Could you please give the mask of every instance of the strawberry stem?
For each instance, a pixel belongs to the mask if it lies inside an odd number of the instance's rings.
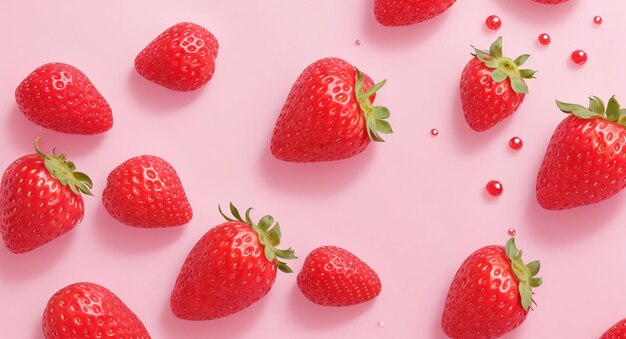
[[[66,159],[65,154],[56,155],[56,148],[54,148],[52,154],[43,153],[39,148],[38,144],[42,137],[37,137],[34,143],[36,153],[44,160],[44,164],[49,173],[63,185],[68,186],[73,193],[80,195],[81,193],[93,196],[92,192],[90,190],[93,186],[92,180],[84,173],[75,171],[76,167],[74,163]]]
[[[357,100],[364,115],[366,122],[368,136],[372,142],[384,142],[379,133],[389,134],[393,133],[392,126],[385,120],[390,117],[390,112],[388,108],[383,106],[373,106],[369,99],[372,95],[382,88],[386,83],[386,79],[380,82],[375,84],[366,91],[364,91],[364,78],[362,73],[359,69],[355,68],[357,76],[355,87],[355,89]]]
[[[508,240],[505,246],[505,251],[507,256],[511,261],[511,266],[513,271],[519,282],[518,287],[522,305],[525,311],[528,311],[534,302],[532,288],[542,286],[543,280],[535,277],[538,273],[540,269],[540,261],[533,261],[528,264],[524,264],[522,257],[522,251],[516,248],[514,236]]]
[[[556,104],[561,111],[565,113],[572,114],[577,117],[583,119],[592,119],[599,118],[611,122],[619,124],[626,129],[626,109],[622,109],[614,95],[610,98],[606,107],[604,103],[598,96],[591,96],[589,99],[589,104],[588,108],[581,105],[563,102],[556,100]]]

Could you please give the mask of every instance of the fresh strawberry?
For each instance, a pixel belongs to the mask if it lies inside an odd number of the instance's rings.
[[[292,249],[282,250],[275,248],[280,244],[281,232],[278,222],[273,228],[274,220],[272,216],[266,215],[256,224],[250,218],[251,208],[246,211],[244,221],[235,207],[231,203],[230,210],[235,219],[226,216],[220,209],[220,213],[228,221],[209,230],[197,243],[189,254],[177,279],[171,298],[171,309],[177,317],[189,320],[207,320],[224,317],[242,310],[256,302],[269,292],[275,280],[277,268],[283,272],[289,273],[293,272],[281,259],[296,259]]]
[[[81,193],[91,195],[90,189],[92,185],[91,179],[83,173],[75,171],[75,165],[66,159],[65,155],[45,154],[39,150],[38,144],[40,137],[35,142],[36,154],[30,154],[22,157],[13,162],[5,171],[0,187],[0,226],[3,238],[7,248],[14,253],[21,253],[28,252],[47,243],[72,229],[82,220],[84,213],[84,206]]]
[[[364,262],[353,254],[341,248],[333,246],[323,246],[312,251],[306,258],[302,269],[298,275],[297,280],[298,287],[306,297],[314,303],[325,306],[349,306],[369,301],[377,297],[381,291],[381,283],[377,274]]]
[[[415,24],[432,18],[441,14],[454,4],[456,0],[375,0],[374,10],[377,21],[385,26],[403,26]]]
[[[153,82],[175,91],[192,91],[203,86],[213,77],[215,69],[215,62],[218,52],[218,41],[208,30],[196,24],[188,22],[183,22],[170,27],[162,33],[137,55],[135,62],[135,68],[140,75]]]
[[[614,325],[603,334],[600,338],[601,339],[626,339],[626,319],[623,319]]]
[[[60,338],[106,338],[133,339],[149,339],[150,336],[140,319],[112,292],[106,288],[96,284],[87,282],[83,282],[70,285],[56,292],[49,300],[43,315],[43,330],[45,339]]]
[[[502,49],[502,40],[500,36],[491,46],[489,51],[475,50],[474,56],[465,67],[462,73],[460,84],[460,95],[465,118],[470,127],[476,131],[484,131],[508,117],[518,109],[528,91],[527,86],[523,79],[534,78],[535,71],[528,69],[518,69],[530,56],[526,54],[520,56],[514,60],[503,56]]]
[[[90,135],[106,132],[112,127],[113,121],[111,109],[107,102],[94,86],[87,76],[78,69],[70,65],[62,63],[48,63],[38,68],[25,78],[16,89],[15,96],[20,111],[31,121],[40,126],[62,133]]]
[[[109,174],[106,187],[103,192],[103,203],[109,214],[122,223],[132,226],[150,228],[176,226],[187,224],[192,218],[192,209],[187,198],[181,182],[174,168],[166,161],[160,157],[148,155],[132,157],[117,167]]]
[[[560,110],[571,115],[564,119],[555,130],[549,144],[537,178],[536,192],[538,202],[542,207],[552,210],[566,209],[596,203],[612,197],[626,186],[626,129],[626,109],[620,110],[620,105],[613,96],[609,101],[605,111],[604,101],[592,95],[588,109],[579,105],[557,102]]]
[[[446,300],[442,320],[442,329],[447,336],[457,339],[466,339],[497,338],[511,331],[523,323],[534,301],[532,288],[539,287],[542,283],[542,279],[535,277],[540,269],[540,263],[536,260],[525,265],[521,258],[522,252],[517,249],[513,237],[503,247],[494,245],[484,247],[471,254],[461,265],[452,282]]]
[[[533,1],[544,4],[558,4],[563,3],[569,0],[533,0]]]
[[[336,58],[326,58],[313,63],[304,70],[294,84],[277,121],[273,134],[270,147],[273,155],[280,160],[298,162],[307,162],[337,160],[353,156],[363,151],[371,141],[383,141],[378,133],[392,133],[391,125],[385,120],[390,114],[386,107],[372,105],[376,92],[385,84],[385,80],[374,85],[371,79],[346,61]]]

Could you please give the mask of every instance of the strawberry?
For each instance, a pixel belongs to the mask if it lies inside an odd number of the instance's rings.
[[[378,133],[392,133],[391,125],[385,120],[390,114],[386,107],[372,105],[376,92],[384,85],[386,80],[374,85],[371,79],[346,61],[336,58],[326,58],[315,62],[305,69],[294,84],[274,128],[270,149],[273,155],[280,160],[298,162],[326,161],[344,159],[360,153],[368,146],[370,141],[383,141]]]
[[[348,306],[367,302],[377,297],[381,291],[381,283],[377,274],[366,263],[350,252],[341,248],[333,246],[323,246],[312,251],[306,258],[302,269],[298,275],[297,280],[298,287],[307,298],[314,303],[325,306]]]
[[[623,319],[614,325],[603,334],[600,338],[601,339],[626,339],[626,319]]]
[[[558,4],[563,3],[569,0],[533,0],[533,1],[544,4]]]
[[[70,65],[62,63],[48,63],[38,68],[26,77],[17,88],[15,94],[18,107],[23,114],[32,122],[43,127],[59,132],[71,134],[93,135],[105,132],[112,128],[113,120],[111,109],[107,102],[94,86],[87,76],[78,69]]]
[[[415,24],[432,18],[441,14],[453,5],[456,0],[375,0],[374,10],[377,21],[384,26],[403,26]]]
[[[556,101],[560,110],[571,115],[564,119],[556,128],[549,144],[537,178],[536,191],[538,203],[544,208],[552,210],[566,209],[596,203],[612,197],[626,186],[626,129],[626,109],[621,110],[618,102],[613,96],[606,107],[600,98],[592,96],[588,107]]]
[[[84,206],[81,193],[92,195],[90,191],[92,184],[91,179],[83,173],[75,171],[76,167],[72,162],[66,159],[65,155],[45,154],[39,150],[38,143],[41,138],[37,138],[35,145],[36,153],[23,156],[12,163],[5,171],[0,186],[0,229],[7,248],[14,253],[22,253],[31,251],[47,243],[72,229],[84,218]]]
[[[474,56],[465,67],[462,73],[460,84],[460,94],[465,118],[470,127],[476,131],[484,131],[508,117],[518,109],[528,91],[527,86],[523,79],[534,78],[535,70],[517,68],[528,59],[529,55],[525,53],[514,60],[503,56],[502,49],[502,40],[500,36],[491,46],[489,51],[475,50]]]
[[[442,320],[442,329],[447,336],[457,339],[466,339],[494,338],[499,337],[511,331],[523,323],[534,301],[532,288],[542,285],[542,279],[535,277],[540,269],[540,263],[536,261],[526,264],[522,261],[521,252],[515,246],[514,238],[510,238],[505,247],[495,245],[483,247],[472,254],[461,264],[452,282],[446,300]]]
[[[240,311],[255,303],[269,292],[275,280],[277,268],[287,274],[293,272],[282,259],[296,259],[292,249],[282,250],[275,248],[280,244],[281,232],[278,222],[273,228],[274,218],[266,214],[258,223],[251,222],[250,215],[251,208],[245,212],[245,222],[231,202],[230,209],[234,219],[227,216],[219,209],[220,214],[228,221],[211,229],[198,241],[189,254],[177,279],[171,298],[171,309],[178,318],[190,320],[208,320],[224,317]]]
[[[131,158],[117,167],[109,174],[102,198],[104,206],[111,216],[123,223],[130,226],[151,228],[176,226],[187,224],[192,218],[192,209],[187,198],[181,182],[174,168],[166,161],[160,157],[148,155],[142,155]]]
[[[218,41],[208,30],[196,24],[188,22],[183,22],[170,27],[162,33],[138,54],[135,60],[135,68],[140,75],[153,82],[175,91],[191,91],[202,87],[213,77],[215,69],[215,61],[218,51]]]
[[[96,284],[87,282],[80,282],[68,286],[55,293],[49,300],[43,315],[43,330],[45,339],[60,338],[101,338],[138,339],[149,339],[150,336],[140,319],[112,292],[106,288]]]

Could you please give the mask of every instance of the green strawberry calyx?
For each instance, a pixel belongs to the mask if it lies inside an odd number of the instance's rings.
[[[36,152],[43,160],[45,166],[49,173],[63,185],[68,186],[73,193],[80,195],[81,193],[93,196],[92,192],[90,190],[93,186],[92,180],[84,173],[76,171],[76,167],[74,163],[68,160],[64,154],[58,155],[56,153],[56,149],[54,149],[52,154],[43,153],[39,148],[38,144],[42,137],[37,137],[34,144]]]
[[[356,97],[366,121],[368,137],[375,142],[384,142],[379,133],[389,134],[393,133],[392,127],[386,119],[390,117],[390,112],[388,108],[383,106],[375,106],[370,102],[369,98],[386,84],[386,80],[384,80],[371,86],[367,91],[364,91],[364,78],[363,74],[359,69],[355,68],[357,76],[355,87]]]
[[[565,113],[572,114],[578,118],[587,119],[591,119],[600,118],[615,123],[619,124],[626,128],[626,108],[621,108],[620,105],[613,95],[605,106],[604,102],[597,96],[591,96],[589,99],[589,106],[588,108],[581,105],[561,102],[557,100],[556,103],[559,109]]]
[[[248,225],[257,233],[259,242],[264,248],[264,253],[267,260],[271,262],[276,260],[276,264],[279,270],[286,273],[293,273],[292,269],[283,261],[278,259],[297,259],[293,250],[290,248],[283,250],[275,248],[280,244],[281,233],[280,226],[277,221],[273,227],[274,219],[271,215],[266,215],[261,218],[258,223],[254,223],[250,217],[250,212],[253,208],[248,208],[245,213],[245,221],[241,216],[237,208],[230,202],[229,208],[234,219],[224,214],[219,205],[218,207],[219,213],[228,221],[233,222],[237,221],[242,222]]]
[[[533,303],[533,294],[532,289],[541,286],[543,282],[542,278],[536,277],[540,269],[540,261],[533,261],[527,264],[524,263],[522,259],[522,251],[516,248],[514,236],[508,240],[505,246],[505,251],[507,256],[511,261],[511,266],[513,271],[519,282],[518,287],[522,305],[525,311],[529,310]]]
[[[502,37],[498,37],[496,41],[491,45],[489,51],[480,50],[472,46],[476,52],[473,55],[481,61],[488,67],[492,69],[491,77],[494,82],[498,83],[503,81],[508,78],[512,89],[519,94],[528,94],[528,88],[523,79],[529,79],[534,78],[535,70],[518,68],[523,65],[530,56],[529,54],[525,54],[521,55],[514,60],[503,56],[502,47]]]

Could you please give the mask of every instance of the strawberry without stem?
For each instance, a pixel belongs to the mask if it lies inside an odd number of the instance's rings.
[[[160,227],[179,226],[187,223],[191,220],[193,213],[178,175],[173,167],[166,161],[159,157],[148,155],[132,157],[114,169],[107,178],[107,184],[103,192],[103,203],[109,214],[119,221],[130,226],[155,228]]]
[[[72,229],[82,220],[84,213],[84,206],[81,193],[91,195],[92,181],[86,174],[76,171],[76,166],[63,155],[45,154],[39,150],[38,144],[40,137],[35,142],[36,153],[24,156],[13,162],[5,171],[0,188],[0,227],[5,244],[12,253],[22,253],[30,251],[47,243]]]
[[[385,81],[376,84],[368,77],[346,61],[336,58],[324,58],[308,66],[297,79],[292,88],[275,126],[270,147],[272,153],[276,158],[287,161],[300,162],[326,161],[344,159],[360,153],[368,146],[370,141],[383,141],[378,133],[392,133],[391,127],[386,120],[390,114],[386,107],[372,105],[376,92],[384,85]]]
[[[112,127],[113,121],[111,109],[107,102],[83,72],[70,65],[61,63],[49,63],[38,68],[25,78],[17,88],[15,94],[17,104],[21,112],[31,121],[40,126],[59,132],[73,134],[98,134],[107,131]]]
[[[432,18],[441,14],[454,4],[456,0],[375,0],[374,10],[377,21],[385,26],[403,26],[415,24]]]
[[[521,55],[514,60],[503,56],[502,49],[502,40],[500,36],[491,46],[489,51],[475,50],[474,56],[463,70],[460,83],[460,95],[465,118],[469,126],[476,131],[485,131],[508,117],[518,109],[528,91],[527,86],[523,79],[534,78],[535,71],[528,69],[518,69],[528,58],[528,54]]]
[[[626,109],[621,109],[616,99],[612,97],[605,108],[604,102],[599,97],[591,96],[589,107],[556,101],[560,110],[571,115],[564,119],[556,128],[551,139],[538,174],[536,187],[537,199],[542,207],[553,210],[572,208],[595,203],[608,199],[623,189],[626,185]]]
[[[94,338],[145,339],[151,338],[140,319],[112,292],[97,284],[86,282],[82,282],[67,286],[54,294],[49,300],[43,315],[43,330],[45,339]]]
[[[189,320],[208,320],[227,316],[245,309],[267,294],[275,281],[277,268],[286,273],[292,273],[291,269],[280,259],[296,259],[292,249],[282,250],[275,248],[280,244],[281,232],[279,224],[275,224],[272,216],[266,215],[257,223],[252,222],[250,215],[251,208],[247,210],[243,219],[236,208],[230,203],[230,210],[234,219],[227,216],[220,212],[227,222],[213,228],[202,237],[190,252],[182,268],[171,296],[171,309],[177,317]]]
[[[626,319],[623,319],[617,323],[607,330],[600,338],[601,339],[626,339]]]
[[[217,39],[208,30],[196,24],[188,22],[183,22],[170,27],[162,33],[136,56],[135,65],[137,72],[145,78],[153,82],[175,91],[191,91],[202,87],[213,77],[215,70],[215,60],[217,56],[219,47]]]
[[[381,283],[379,277],[367,264],[351,253],[341,248],[332,246],[324,246],[316,249],[308,255],[302,269],[297,278],[298,287],[307,298],[317,304],[325,306],[348,306],[366,302],[373,299],[381,293]]]
[[[540,268],[540,263],[536,261],[526,264],[521,259],[522,252],[516,248],[514,238],[510,238],[505,247],[493,245],[481,248],[469,256],[460,266],[451,284],[446,300],[442,320],[442,329],[447,336],[457,339],[466,339],[497,338],[511,331],[523,323],[533,303],[532,288],[542,285],[542,279],[536,277]]]

